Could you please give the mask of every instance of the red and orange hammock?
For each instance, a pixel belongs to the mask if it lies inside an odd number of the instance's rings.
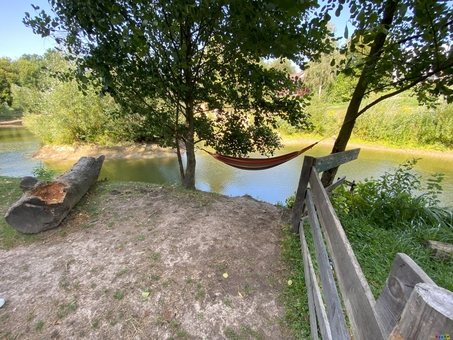
[[[246,170],[262,170],[271,168],[277,166],[295,158],[305,152],[314,147],[318,142],[312,144],[301,150],[278,156],[270,158],[244,158],[227,156],[215,153],[212,153],[204,149],[201,149],[206,152],[216,159],[230,166],[241,169]]]

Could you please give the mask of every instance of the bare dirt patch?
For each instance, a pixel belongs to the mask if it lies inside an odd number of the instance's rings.
[[[263,339],[288,339],[292,338],[283,325],[284,309],[279,299],[286,276],[286,268],[281,261],[280,246],[281,231],[284,218],[281,208],[246,197],[227,197],[215,194],[141,183],[122,183],[98,182],[73,210],[58,228],[44,232],[37,242],[7,250],[0,250],[0,297],[7,301],[0,311],[0,339]]]

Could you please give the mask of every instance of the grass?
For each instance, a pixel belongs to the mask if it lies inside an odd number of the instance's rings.
[[[123,299],[125,295],[125,291],[123,290],[116,290],[114,294],[113,295],[114,298],[118,300],[119,300]]]
[[[227,327],[224,331],[224,333],[225,337],[229,340],[240,340],[253,339],[260,340],[264,339],[262,335],[251,328],[246,326],[245,326],[243,327],[242,327],[237,331],[231,328],[232,327]]]
[[[35,326],[35,330],[37,331],[41,331],[42,330],[44,326],[44,322],[41,320],[37,322]]]
[[[57,314],[57,316],[60,320],[61,319],[65,317],[71,312],[75,311],[77,308],[77,298],[75,297],[73,298],[75,299],[67,303],[59,303],[58,300],[55,304],[59,307]]]

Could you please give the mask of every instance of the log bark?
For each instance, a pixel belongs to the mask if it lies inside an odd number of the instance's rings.
[[[446,260],[452,259],[453,257],[453,244],[430,240],[427,241],[427,246],[434,251],[435,256],[439,259]]]
[[[8,224],[15,229],[25,233],[38,233],[42,231],[57,227],[70,211],[75,204],[84,196],[89,189],[96,181],[99,175],[105,156],[100,156],[99,158],[87,157],[81,157],[77,163],[70,169],[53,181],[49,182],[43,182],[31,177],[26,177],[21,181],[20,186],[24,192],[22,196],[8,211],[5,217]]]

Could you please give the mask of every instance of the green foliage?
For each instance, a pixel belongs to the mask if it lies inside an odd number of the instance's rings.
[[[94,86],[87,86],[83,91],[75,80],[66,79],[62,75],[71,73],[73,66],[63,56],[55,51],[47,53],[42,61],[48,72],[43,75],[39,84],[41,90],[13,85],[14,104],[25,110],[24,123],[32,132],[40,137],[44,143],[67,144],[72,144],[77,142],[107,144],[129,141],[142,141],[143,119],[133,115],[126,117],[120,115],[121,109],[110,96],[99,96],[99,90]]]
[[[438,197],[442,190],[440,184],[444,175],[436,174],[429,179],[426,188],[422,184],[419,176],[411,171],[418,161],[414,159],[401,164],[394,172],[387,172],[378,179],[367,179],[363,182],[357,184],[353,194],[344,191],[342,197],[334,199],[334,205],[338,210],[356,217],[365,215],[368,221],[384,228],[399,228],[403,229],[413,224],[440,225],[447,228],[453,228],[451,212],[440,208]]]
[[[453,101],[453,55],[450,50],[450,43],[453,37],[450,27],[450,19],[453,13],[453,8],[443,1],[436,0],[420,1],[409,0],[397,1],[390,0],[382,1],[372,0],[360,1],[348,0],[350,22],[355,29],[347,44],[342,48],[342,52],[347,56],[345,66],[341,71],[347,76],[356,78],[354,89],[343,124],[333,147],[334,152],[340,152],[345,150],[357,118],[382,101],[410,89],[414,91],[419,102],[428,105],[434,105],[441,94],[449,101]],[[338,167],[324,172],[322,180],[323,186],[333,183]],[[363,106],[362,101],[375,94],[379,94],[374,100]],[[338,14],[343,10],[344,3],[339,2],[334,5]]]
[[[12,62],[9,58],[0,58],[0,105],[7,104],[5,105],[11,106],[12,102],[11,89],[10,90],[11,85],[17,79],[17,75],[13,67]]]
[[[281,72],[284,72],[289,75],[296,73],[296,69],[293,63],[289,60],[285,58],[280,58],[276,59],[259,62],[267,69],[272,68],[277,70]]]
[[[333,197],[333,204],[366,277],[376,298],[378,297],[384,285],[397,252],[406,253],[439,285],[449,290],[453,289],[451,278],[452,261],[439,261],[425,245],[427,240],[434,240],[449,243],[453,243],[453,211],[440,207],[437,197],[442,190],[440,184],[442,180],[442,174],[434,174],[423,187],[419,176],[414,174],[411,170],[416,163],[416,159],[404,163],[392,172],[385,174],[378,179],[367,180],[357,184],[353,194],[343,188],[338,188]]]
[[[56,176],[56,172],[53,170],[46,167],[42,165],[38,166],[37,166],[32,169],[32,174],[38,179],[44,181],[52,181]]]
[[[328,92],[330,100],[334,103],[341,103],[350,101],[356,85],[356,79],[350,76],[343,74],[339,74],[335,81],[329,84]]]
[[[440,185],[443,177],[439,174],[435,175],[423,186],[419,177],[410,171],[416,164],[416,159],[405,163],[392,172],[386,173],[378,179],[357,183],[353,195],[348,188],[340,187],[335,190],[332,197],[332,203],[376,300],[382,291],[397,253],[404,253],[411,257],[438,285],[453,291],[453,282],[451,278],[453,263],[451,259],[439,260],[425,244],[429,239],[453,244],[453,212],[439,207],[438,195],[442,189]],[[286,321],[295,332],[296,338],[306,339],[310,336],[307,293],[304,281],[304,271],[298,235],[290,234],[289,227],[283,231],[282,254],[288,266],[288,278],[293,283],[285,287],[283,295],[286,309]],[[306,238],[311,253],[313,251],[311,233],[305,224]],[[287,200],[288,204],[294,201],[294,197]]]

